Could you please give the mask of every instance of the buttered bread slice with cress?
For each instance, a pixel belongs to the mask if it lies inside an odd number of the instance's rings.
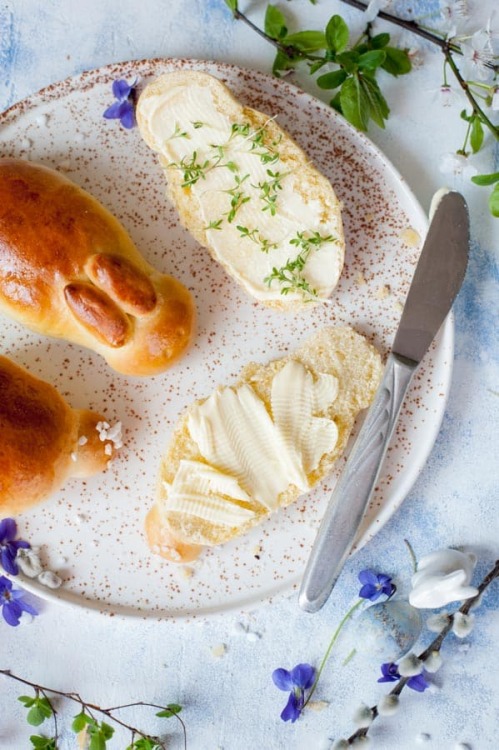
[[[321,329],[292,354],[267,364],[250,363],[244,368],[236,384],[218,387],[212,395],[193,403],[179,419],[160,467],[156,500],[146,519],[146,532],[151,551],[180,564],[195,559],[205,546],[217,546],[243,534],[311,489],[327,476],[344,450],[358,413],[369,406],[381,379],[382,367],[380,354],[365,338],[348,327]]]
[[[339,280],[344,260],[344,239],[339,202],[329,181],[312,165],[303,151],[269,114],[264,114],[239,103],[223,83],[209,74],[193,71],[183,71],[163,75],[146,86],[137,103],[137,120],[142,137],[159,156],[167,183],[168,194],[177,209],[182,223],[225,269],[254,298],[270,306],[291,309],[328,299]]]

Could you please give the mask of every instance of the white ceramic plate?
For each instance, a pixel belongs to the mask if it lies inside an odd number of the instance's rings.
[[[64,577],[64,585],[55,593],[27,579],[19,582],[40,596],[111,613],[154,618],[205,616],[212,613],[244,609],[297,588],[337,475],[242,539],[205,553],[193,567],[175,566],[148,552],[143,531],[144,517],[153,500],[159,462],[179,413],[194,399],[208,395],[218,383],[230,383],[249,360],[266,361],[286,353],[322,325],[350,324],[368,336],[385,354],[390,347],[427,226],[426,217],[402,178],[372,143],[327,106],[283,80],[228,65],[184,60],[144,60],[109,66],[49,87],[0,115],[0,146],[2,155],[27,158],[57,168],[94,195],[120,219],[150,263],[180,279],[195,294],[200,324],[195,342],[186,356],[170,371],[151,379],[132,379],[113,373],[99,356],[63,341],[41,337],[5,318],[0,319],[3,352],[58,388],[73,406],[91,408],[106,414],[110,423],[120,419],[125,427],[125,447],[106,472],[89,481],[72,480],[54,497],[18,518],[20,536],[42,547],[45,563]],[[343,204],[347,248],[345,269],[331,305],[294,314],[267,310],[247,297],[180,225],[175,211],[165,197],[162,171],[137,130],[125,131],[118,122],[105,120],[101,114],[112,101],[111,84],[116,78],[138,79],[140,87],[161,73],[182,68],[202,69],[226,81],[240,100],[277,118],[332,182]],[[415,379],[389,452],[383,475],[361,531],[359,546],[366,543],[396,510],[414,482],[436,438],[448,393],[453,354],[453,324],[450,317]]]

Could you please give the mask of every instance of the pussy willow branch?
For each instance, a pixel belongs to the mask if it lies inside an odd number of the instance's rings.
[[[467,600],[457,611],[465,615],[467,615],[473,606],[478,603],[482,594],[492,582],[499,577],[499,560],[497,560],[494,566],[479,585],[477,595]],[[448,616],[446,625],[425,650],[420,653],[418,657],[423,662],[430,656],[432,652],[439,651],[444,640],[452,629],[455,613]],[[411,677],[402,677],[395,687],[387,695],[399,696],[408,681]],[[348,744],[352,744],[358,739],[366,736],[370,727],[365,727],[359,729],[347,739]],[[372,718],[373,722],[379,715],[377,705],[371,707]]]
[[[166,707],[142,701],[108,708],[103,708],[99,706],[83,700],[78,693],[70,693],[43,686],[15,675],[10,670],[0,669],[0,674],[26,685],[32,687],[35,691],[40,692],[46,697],[50,704],[54,713],[54,722],[56,713],[46,693],[63,697],[79,704],[84,709],[90,709],[98,712],[104,715],[110,720],[126,729],[135,735],[152,739],[164,750],[166,750],[166,746],[155,737],[146,733],[114,716],[112,712],[122,709],[139,706],[144,706],[161,710],[165,710]],[[175,718],[181,723],[183,733],[184,749],[187,750],[187,733],[185,724],[178,714],[174,714]],[[56,732],[56,740],[57,738],[57,724],[55,724]]]

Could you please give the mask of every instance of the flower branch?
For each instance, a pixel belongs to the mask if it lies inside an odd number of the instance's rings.
[[[39,726],[47,719],[52,718],[54,730],[52,738],[38,735],[31,736],[32,747],[41,750],[56,750],[59,736],[56,710],[48,695],[58,696],[78,704],[81,710],[73,719],[72,728],[76,735],[82,732],[89,738],[89,750],[105,750],[107,741],[114,735],[114,729],[104,721],[97,721],[93,712],[99,713],[113,723],[126,729],[131,735],[131,743],[126,750],[166,750],[167,745],[158,737],[146,733],[116,716],[115,712],[126,709],[141,706],[158,709],[156,716],[162,718],[175,717],[182,727],[184,750],[187,750],[187,735],[185,723],[179,715],[181,708],[177,703],[164,706],[142,701],[105,708],[83,700],[78,693],[62,691],[44,686],[13,674],[10,670],[0,669],[0,674],[34,689],[35,696],[20,696],[19,700],[28,709],[27,722],[33,726]]]
[[[478,586],[478,592],[474,597],[467,599],[459,609],[455,613],[448,615],[446,624],[432,642],[416,658],[422,665],[435,655],[440,652],[443,642],[455,626],[456,618],[456,614],[467,616],[472,608],[479,603],[481,596],[492,582],[499,577],[499,560],[497,560],[494,566],[489,572]],[[370,708],[370,722],[368,726],[361,727],[346,740],[340,742],[346,743],[345,746],[353,745],[358,740],[366,736],[373,721],[380,716],[378,705],[375,705]],[[411,677],[407,675],[401,678],[396,686],[388,693],[388,696],[398,697],[409,682]]]

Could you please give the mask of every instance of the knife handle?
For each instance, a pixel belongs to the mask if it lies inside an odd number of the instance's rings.
[[[307,565],[302,582],[299,597],[300,607],[308,612],[316,612],[324,605],[332,590],[355,541],[355,537],[377,482],[390,439],[393,433],[402,404],[417,363],[391,353],[388,358],[382,380],[330,500]]]

